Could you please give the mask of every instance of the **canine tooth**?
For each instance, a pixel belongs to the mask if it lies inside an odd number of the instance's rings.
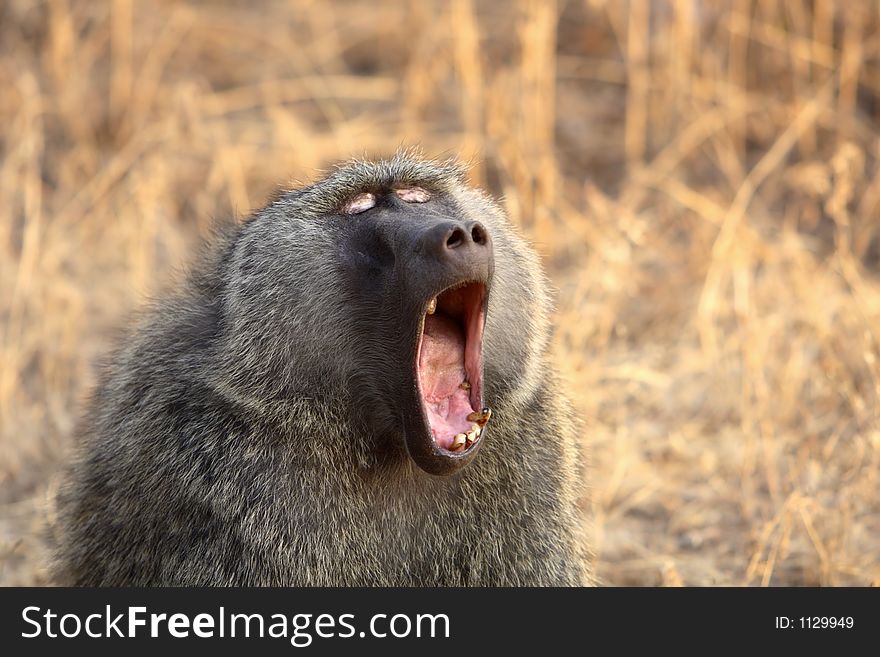
[[[458,433],[454,438],[452,444],[450,448],[452,451],[456,451],[464,446],[466,442],[467,436],[463,433]]]
[[[437,301],[436,297],[433,297],[429,303],[426,311],[428,315],[431,315],[435,313],[437,305]]]
[[[471,431],[477,433],[478,435],[481,431],[481,427],[477,424],[472,424],[471,427]]]
[[[491,416],[491,411],[488,407],[484,407],[481,411],[475,411],[469,414],[466,419],[471,422],[475,422],[481,427],[485,426],[485,425],[489,420]]]
[[[469,390],[471,389],[471,385],[468,381],[463,381],[460,385],[459,383],[459,388],[465,390]]]

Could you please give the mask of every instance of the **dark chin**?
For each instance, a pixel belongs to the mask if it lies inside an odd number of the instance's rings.
[[[485,428],[483,437],[467,450],[460,453],[448,451],[438,447],[425,427],[427,421],[421,418],[423,414],[419,411],[411,424],[416,426],[405,426],[405,443],[408,454],[412,460],[419,468],[431,475],[444,476],[453,474],[469,464],[479,451],[485,438]],[[423,426],[417,426],[421,422]]]
[[[466,450],[459,452],[453,452],[438,446],[432,437],[426,413],[417,384],[413,383],[408,409],[404,416],[404,442],[408,455],[419,468],[431,475],[444,476],[454,474],[468,465],[478,453],[487,436],[489,425],[485,425],[480,439]]]

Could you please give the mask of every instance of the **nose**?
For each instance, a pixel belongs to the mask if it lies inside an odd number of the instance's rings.
[[[484,226],[480,223],[476,221],[471,221],[462,226],[453,226],[448,229],[444,247],[451,251],[459,249],[476,248],[488,246],[488,234]]]
[[[423,247],[425,251],[450,262],[491,257],[491,241],[489,233],[485,226],[478,221],[446,221],[436,225],[423,236]]]

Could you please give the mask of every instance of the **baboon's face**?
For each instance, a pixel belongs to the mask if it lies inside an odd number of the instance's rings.
[[[538,261],[492,200],[465,186],[455,172],[399,157],[385,162],[356,164],[338,170],[323,181],[284,195],[258,213],[239,230],[225,265],[216,374],[225,390],[241,403],[274,414],[298,412],[313,426],[351,443],[352,453],[363,468],[384,462],[402,448],[416,464],[429,473],[450,474],[467,464],[491,435],[488,405],[501,413],[527,398],[541,382],[540,355],[546,347],[548,302]],[[318,429],[304,439],[321,442]]]
[[[388,189],[357,194],[341,208],[339,265],[350,297],[362,320],[351,325],[360,335],[362,373],[375,380],[361,380],[360,385],[369,388],[365,412],[377,411],[376,420],[381,423],[388,412],[400,425],[400,433],[411,459],[430,474],[449,474],[466,464],[477,452],[485,436],[490,411],[483,404],[483,332],[494,267],[493,238],[484,222],[463,216],[450,196],[411,186],[393,186]],[[391,409],[373,407],[390,403]]]

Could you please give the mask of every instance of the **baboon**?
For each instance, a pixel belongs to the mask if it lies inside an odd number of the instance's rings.
[[[179,290],[147,311],[107,363],[78,434],[78,448],[58,494],[57,580],[70,585],[303,585],[460,586],[577,585],[589,583],[578,506],[582,483],[575,420],[547,357],[549,331],[547,286],[538,259],[489,196],[466,185],[464,167],[400,153],[385,161],[344,163],[318,183],[285,193],[219,237]]]

